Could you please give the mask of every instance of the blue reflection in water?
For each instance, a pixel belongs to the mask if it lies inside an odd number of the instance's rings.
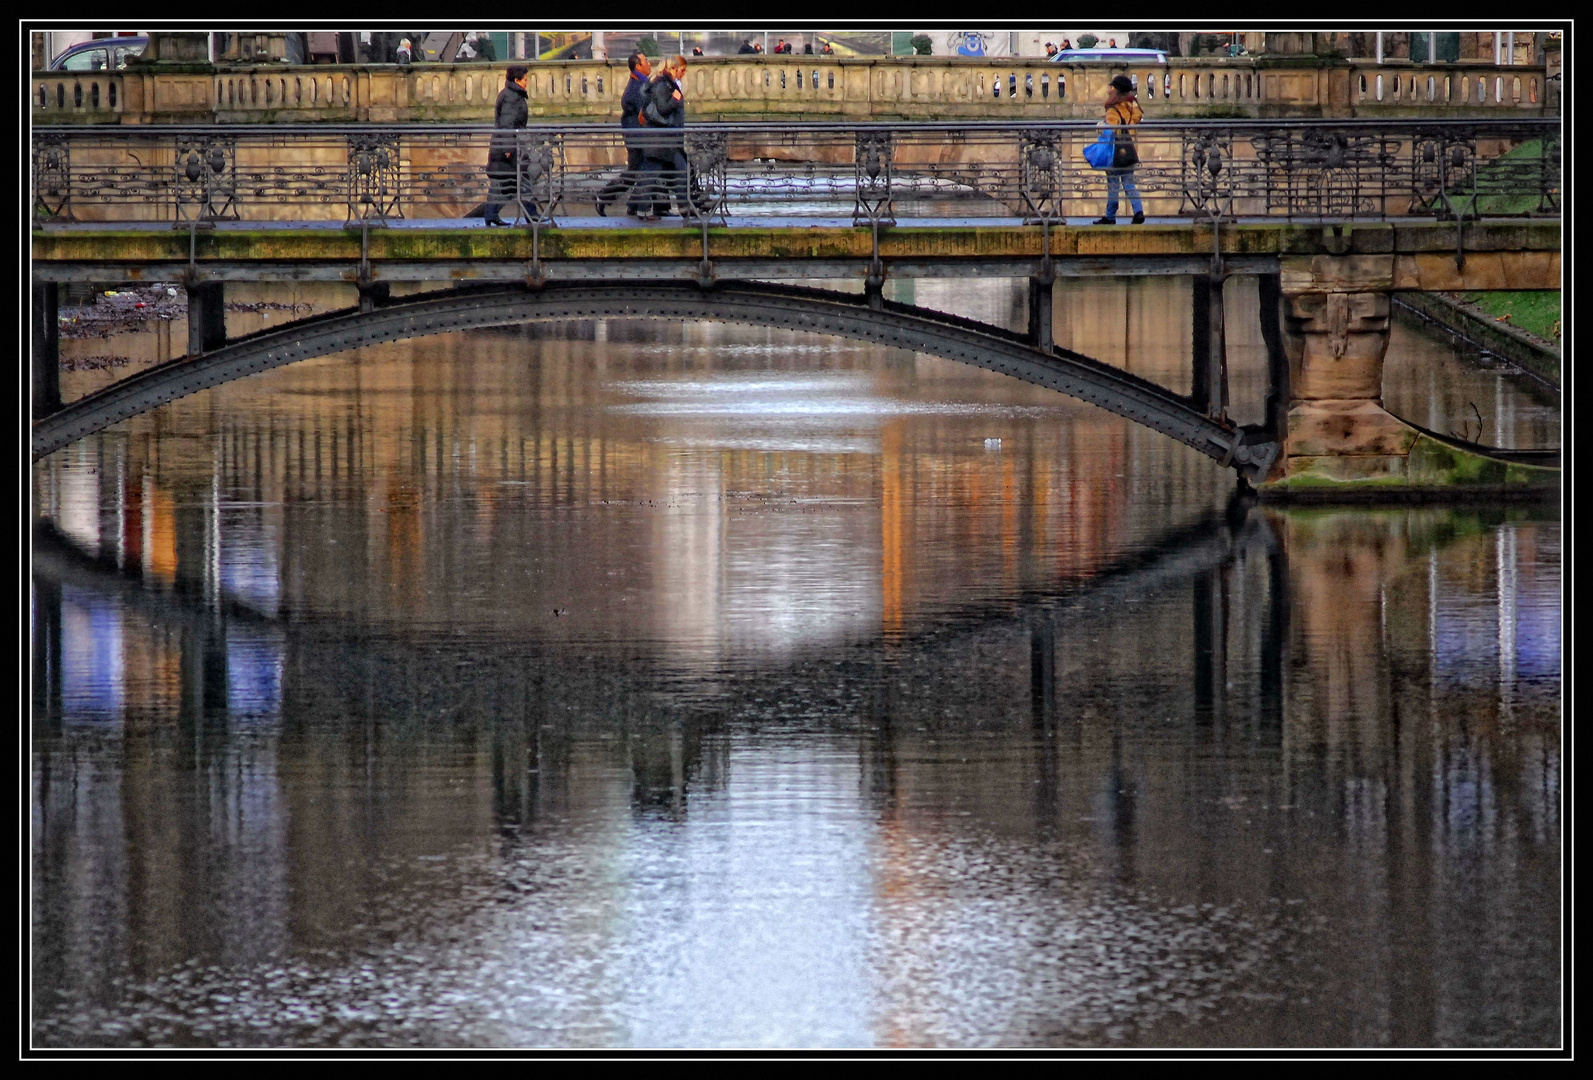
[[[63,648],[61,677],[63,720],[67,722],[112,722],[121,720],[124,699],[124,668],[123,612],[118,601],[94,591],[63,584],[61,591]]]
[[[280,713],[282,693],[283,638],[280,632],[236,625],[228,626],[225,636],[227,684],[226,699],[228,713],[234,722],[252,719],[276,718]]]

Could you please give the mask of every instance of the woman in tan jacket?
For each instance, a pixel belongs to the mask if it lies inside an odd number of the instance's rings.
[[[1134,212],[1132,224],[1144,223],[1143,207],[1133,175],[1139,161],[1131,129],[1143,119],[1143,112],[1137,102],[1133,84],[1128,76],[1120,74],[1112,79],[1105,98],[1105,115],[1103,123],[1115,128],[1115,146],[1113,166],[1105,170],[1107,182],[1107,200],[1104,215],[1094,224],[1115,224],[1120,188],[1128,197]]]

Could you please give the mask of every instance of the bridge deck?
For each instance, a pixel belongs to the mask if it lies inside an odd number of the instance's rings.
[[[879,229],[877,253],[873,230],[844,218],[732,217],[707,229],[677,218],[651,225],[627,218],[569,217],[555,227],[488,229],[477,219],[397,221],[363,230],[333,222],[220,222],[194,227],[164,223],[60,223],[33,231],[33,274],[43,281],[194,280],[444,281],[448,282],[702,277],[705,261],[713,279],[862,278],[877,255],[885,272],[901,276],[1030,276],[1043,273],[1047,230],[1013,217],[920,218]],[[1206,273],[1219,252],[1229,273],[1275,273],[1286,260],[1358,255],[1392,257],[1392,289],[1559,288],[1561,221],[1513,218],[1452,223],[1423,219],[1370,223],[1331,219],[1250,218],[1213,225],[1184,219],[1154,219],[1138,227],[1054,223],[1048,232],[1051,273],[1062,276]]]

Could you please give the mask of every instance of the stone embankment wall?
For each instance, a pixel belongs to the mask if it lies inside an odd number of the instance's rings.
[[[1477,348],[1507,360],[1557,387],[1560,381],[1561,353],[1552,344],[1532,334],[1491,317],[1487,313],[1455,296],[1443,293],[1403,292],[1394,295],[1395,309],[1426,324],[1436,325]]]

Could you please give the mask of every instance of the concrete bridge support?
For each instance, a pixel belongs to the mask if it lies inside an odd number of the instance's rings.
[[[56,411],[62,405],[59,371],[59,287],[56,282],[33,281],[31,293],[31,350],[32,412],[37,417]]]

